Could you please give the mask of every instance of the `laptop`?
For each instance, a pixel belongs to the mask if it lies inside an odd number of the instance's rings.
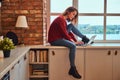
[[[90,39],[88,43],[82,44],[77,44],[77,46],[87,46],[92,44],[92,42],[94,42],[96,35],[93,35]]]

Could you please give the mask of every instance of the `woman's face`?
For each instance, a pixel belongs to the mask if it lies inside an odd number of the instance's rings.
[[[77,14],[77,12],[76,11],[72,11],[74,12],[70,12],[68,15],[68,19],[70,20],[74,20],[73,19]]]

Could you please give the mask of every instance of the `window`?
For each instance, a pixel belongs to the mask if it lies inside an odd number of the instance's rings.
[[[120,15],[119,17],[117,16],[107,16],[107,18],[106,22],[107,20],[106,24],[107,22],[106,27],[106,40],[120,40]]]
[[[93,35],[96,34],[97,35],[96,39],[99,40],[103,40],[103,34],[104,36],[103,31],[104,33],[103,26],[103,16],[79,16],[78,21],[78,26],[77,27],[80,32],[84,34],[88,37],[90,38],[92,34]]]
[[[103,13],[104,11],[104,0],[78,0],[78,11],[81,13]]]
[[[51,0],[50,4],[51,2],[50,7],[50,12],[53,13],[60,13],[64,11],[67,7],[72,6],[72,0],[63,0],[65,1],[61,0]]]
[[[119,9],[120,5],[120,0],[107,0],[107,13],[116,13],[120,14],[120,7]]]
[[[50,23],[58,16],[64,11],[67,7],[72,6],[72,0],[64,0],[64,3],[63,0],[50,0]],[[61,4],[65,3],[64,4],[64,5]]]
[[[90,38],[92,35],[96,34],[97,36],[95,40],[98,42],[120,42],[120,37],[117,36],[120,36],[120,7],[119,9],[120,5],[120,0],[91,0],[93,1],[87,0],[58,0],[60,1],[56,0],[50,0],[50,20],[49,24],[50,23],[59,15],[68,7],[70,6],[74,6],[78,9],[79,13],[78,22],[77,26],[76,26],[80,32],[84,34],[88,37]]]

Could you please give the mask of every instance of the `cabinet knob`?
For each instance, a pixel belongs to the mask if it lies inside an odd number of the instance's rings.
[[[117,49],[115,52],[115,55],[117,55]]]
[[[108,55],[111,55],[111,51],[108,51]]]
[[[15,65],[10,69],[13,70]]]
[[[16,62],[19,64],[20,62],[21,61]]]
[[[53,50],[52,53],[53,57],[55,54],[55,52]]]
[[[24,60],[28,59],[27,58],[26,54],[24,57]]]

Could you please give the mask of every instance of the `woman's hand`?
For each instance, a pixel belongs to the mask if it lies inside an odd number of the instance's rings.
[[[73,19],[71,22],[74,26],[76,24],[76,20]]]
[[[81,44],[81,45],[85,43],[82,41],[77,41],[75,42],[72,38],[71,41],[77,45],[77,44]]]

